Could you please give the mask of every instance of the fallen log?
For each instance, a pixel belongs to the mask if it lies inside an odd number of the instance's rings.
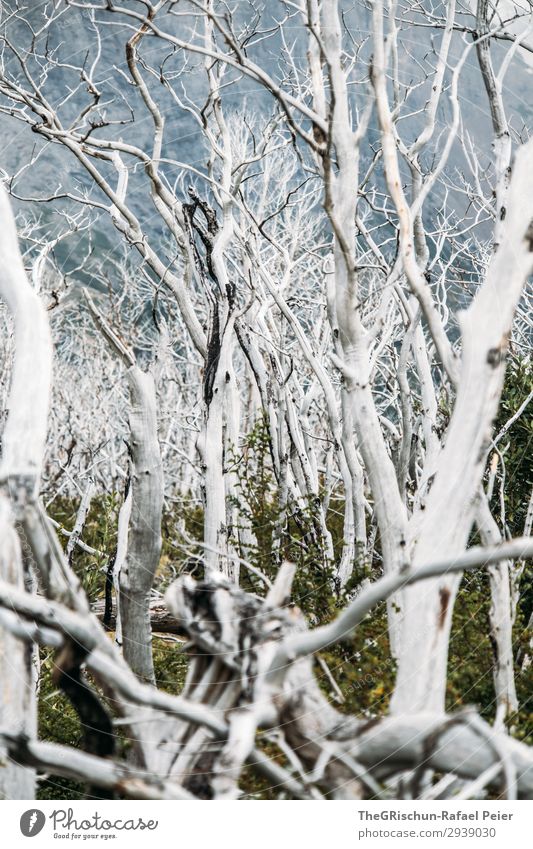
[[[155,599],[150,604],[150,617],[152,632],[163,634],[170,634],[180,636],[184,636],[183,626],[179,622],[169,611],[163,601]],[[104,619],[105,602],[104,599],[95,601],[91,606],[91,610],[102,623]],[[114,608],[110,620],[107,626],[109,630],[115,630],[116,620],[116,611]]]

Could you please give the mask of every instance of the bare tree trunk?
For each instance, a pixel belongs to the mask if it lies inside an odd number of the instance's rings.
[[[22,588],[24,584],[23,562],[18,538],[13,525],[14,519],[23,516],[27,507],[37,501],[46,434],[51,375],[52,348],[45,311],[27,280],[19,250],[14,220],[5,191],[0,188],[0,296],[6,303],[14,319],[15,331],[15,349],[9,397],[9,411],[2,437],[0,475],[0,577],[13,586]],[[32,667],[33,649],[2,628],[0,632],[0,721],[11,731],[34,736],[36,732],[36,687]],[[0,796],[7,799],[33,799],[35,790],[35,774],[33,770],[9,762],[0,772]]]
[[[139,679],[152,683],[155,681],[151,647],[150,594],[161,551],[161,524],[163,497],[163,474],[158,440],[155,392],[153,377],[133,365],[128,372],[131,394],[130,422],[132,467],[131,487],[132,496],[126,559],[120,571],[120,608],[124,657]]]
[[[133,353],[121,340],[100,313],[90,297],[85,297],[96,324],[112,347],[129,368],[127,373],[130,389],[130,408],[129,415],[130,435],[131,479],[119,520],[119,536],[114,573],[119,585],[118,614],[124,657],[139,679],[151,683],[155,682],[151,645],[150,594],[161,551],[161,524],[164,489],[162,464],[158,436],[156,395],[153,375],[140,370]],[[127,535],[125,539],[125,524],[128,520]]]
[[[233,346],[233,321],[226,299],[221,299],[214,308],[204,380],[205,417],[203,431],[200,435],[198,445],[205,473],[204,552],[205,571],[218,570],[238,580],[238,573],[228,539],[228,519],[225,462],[230,462],[225,449],[229,448],[226,429],[235,412],[233,408],[234,393],[229,385],[235,378],[231,357]],[[231,425],[229,431],[233,433]]]
[[[415,567],[438,556],[453,558],[465,550],[475,516],[476,496],[485,466],[493,419],[496,414],[504,377],[506,353],[515,309],[525,280],[533,264],[530,223],[533,216],[533,192],[531,162],[533,147],[529,142],[517,154],[514,164],[502,244],[493,257],[484,282],[470,307],[461,314],[463,349],[456,403],[422,516],[414,517],[415,539],[411,540]],[[391,710],[398,713],[427,709],[441,712],[444,706],[448,646],[453,606],[460,579],[454,576],[427,582],[423,587],[409,587],[404,592],[404,608],[402,646]],[[500,309],[493,309],[496,301]]]
[[[0,726],[8,730],[15,735],[22,735],[31,738],[36,736],[36,684],[33,666],[34,646],[21,640],[6,630],[1,630],[0,635]],[[23,566],[19,541],[12,523],[10,506],[6,498],[0,494],[0,537],[2,541],[0,548],[0,579],[20,589],[24,587],[23,574]],[[0,746],[0,756],[4,762],[0,765],[0,798],[21,800],[35,798],[35,770],[13,763]]]
[[[493,676],[496,701],[498,722],[503,722],[507,715],[518,709],[518,703],[514,675],[514,661],[512,631],[513,620],[512,615],[510,561],[503,560],[488,569],[491,590],[490,623],[490,637],[493,648],[494,658]],[[501,544],[502,538],[498,526],[490,510],[484,491],[480,496],[480,502],[476,520],[482,544],[487,546]]]

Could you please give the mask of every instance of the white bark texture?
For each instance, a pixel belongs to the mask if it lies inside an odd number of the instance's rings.
[[[515,670],[528,674],[530,636],[522,632],[531,613],[526,564],[533,554],[527,419],[531,400],[531,295],[527,282],[533,270],[533,142],[518,130],[507,86],[530,48],[533,18],[509,4],[400,2],[325,0],[280,4],[284,14],[238,2],[232,15],[222,0],[118,4],[79,0],[36,7],[8,0],[0,25],[0,121],[19,123],[22,161],[2,172],[23,210],[18,222],[24,261],[6,194],[0,191],[0,751],[0,796],[32,797],[36,770],[80,780],[91,796],[166,799],[238,799],[254,773],[278,799],[383,798],[395,792],[414,798],[479,797],[489,790],[510,799],[533,796],[533,755],[511,736],[524,720]],[[445,713],[447,684],[462,692],[456,671],[448,669],[456,598],[471,604],[462,574],[491,587],[474,612],[484,624],[486,681],[491,681],[490,725],[470,709]],[[35,647],[52,651],[52,684],[75,709],[83,738],[79,749],[35,738]],[[364,694],[364,718],[344,713],[363,670],[380,652],[382,686]],[[174,666],[188,663],[181,694],[167,692]],[[473,88],[487,114],[479,127],[469,113]],[[169,667],[154,666],[153,639],[163,639]],[[120,756],[119,727],[131,743],[127,757]],[[72,31],[84,49],[66,54]]]
[[[527,276],[533,268],[530,229],[533,218],[533,145],[530,141],[516,154],[509,193],[506,220],[501,244],[491,260],[485,280],[471,305],[460,317],[463,347],[456,401],[445,444],[438,459],[430,491],[426,499],[416,538],[411,540],[414,568],[435,558],[437,554],[452,559],[464,551],[475,517],[476,494],[482,478],[492,426],[503,384],[506,358],[514,312]],[[404,593],[402,653],[399,658],[398,673],[391,708],[396,713],[444,709],[447,653],[454,599],[459,581],[454,577],[433,582],[425,586],[422,594],[414,587]]]
[[[151,631],[149,605],[152,586],[161,551],[161,520],[163,497],[163,473],[158,440],[154,383],[152,376],[143,372],[135,365],[128,370],[131,397],[130,424],[132,463],[131,485],[132,489],[126,557],[119,574],[120,598],[119,602],[124,656],[132,669],[141,680],[154,683],[154,674],[151,647]]]
[[[23,267],[14,220],[4,188],[0,192],[0,256],[2,260],[0,272],[0,295],[13,317],[15,341],[9,398],[9,410],[2,436],[0,467],[0,535],[2,539],[0,554],[1,579],[21,589],[26,579],[31,585],[31,576],[26,574],[19,542],[14,527],[15,517],[20,519],[29,505],[33,503],[38,494],[47,428],[47,418],[51,377],[51,341],[45,312],[36,294],[32,291]],[[33,648],[8,631],[2,630],[0,634],[0,711],[2,725],[15,734],[33,737],[36,732],[36,686]],[[0,779],[0,797],[7,799],[32,799],[35,791],[35,774],[32,769],[14,765],[4,751]],[[31,569],[29,560],[25,569]]]

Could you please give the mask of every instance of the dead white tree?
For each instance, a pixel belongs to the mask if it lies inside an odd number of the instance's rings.
[[[87,302],[92,315],[103,336],[126,365],[130,392],[130,410],[129,415],[130,435],[131,469],[125,503],[127,507],[127,521],[121,526],[117,546],[117,555],[114,566],[115,581],[119,588],[117,617],[120,621],[122,643],[125,660],[141,680],[155,684],[151,647],[150,595],[161,552],[161,521],[164,491],[163,474],[158,438],[155,390],[153,376],[139,368],[133,353],[114,331],[99,311],[91,298],[87,295]]]
[[[529,344],[523,289],[533,266],[533,148],[515,133],[506,117],[503,80],[529,37],[529,23],[519,11],[499,14],[482,1],[467,19],[452,1],[428,12],[420,2],[345,4],[339,0],[279,3],[284,15],[264,31],[248,13],[213,0],[120,3],[73,1],[35,14],[14,3],[2,29],[0,112],[31,127],[44,144],[12,177],[10,189],[21,197],[28,174],[36,175],[49,145],[62,150],[83,169],[83,180],[33,198],[108,216],[121,240],[140,254],[135,284],[111,262],[112,317],[89,300],[92,315],[120,361],[99,353],[109,387],[90,358],[97,346],[83,312],[64,298],[51,312],[59,336],[58,368],[66,383],[78,374],[89,396],[93,384],[117,414],[84,425],[89,403],[57,387],[51,422],[45,487],[82,497],[69,548],[80,545],[89,478],[104,491],[129,472],[120,439],[129,432],[132,486],[121,510],[115,572],[124,653],[104,638],[36,500],[37,482],[17,518],[28,538],[45,599],[3,582],[0,601],[9,638],[58,647],[58,682],[94,730],[69,773],[112,792],[121,776],[127,796],[234,798],[246,763],[296,798],[378,796],[408,769],[411,795],[430,794],[423,770],[458,771],[465,798],[499,782],[509,798],[531,794],[531,755],[503,733],[505,717],[517,707],[512,642],[521,570],[513,562],[531,555],[530,536],[510,542],[492,509],[491,450],[509,343]],[[277,511],[271,557],[282,566],[290,518],[306,530],[300,545],[314,553],[333,589],[340,590],[362,563],[374,569],[333,623],[309,629],[300,614],[285,609],[295,570],[285,564],[262,598],[242,593],[237,584],[257,541],[239,500],[237,468],[241,446],[260,415],[265,422]],[[150,646],[152,589],[160,554],[161,509],[189,492],[203,499],[202,582],[183,576],[165,596],[173,619],[197,649],[181,698],[156,691]],[[387,602],[390,646],[398,667],[390,715],[371,726],[340,717],[321,695],[312,673],[312,654],[345,638],[380,601]],[[463,570],[486,566],[490,575],[496,728],[489,728],[471,713],[444,715],[448,651],[455,598]],[[462,84],[474,56],[487,93],[494,148],[478,149],[463,107]],[[112,718],[79,670],[85,662],[135,739],[136,771],[114,758]],[[131,320],[124,336],[113,319],[140,315],[158,300],[169,341],[151,375],[141,354],[158,346]],[[7,751],[18,763],[61,771],[59,747],[23,749],[17,729],[0,728]],[[17,393],[18,337],[3,443],[10,481],[17,481],[17,453],[29,460],[13,427],[12,409],[25,409]],[[52,50],[60,26],[78,26],[88,33],[88,58],[76,66],[61,42]],[[198,132],[194,157],[179,154],[170,124],[176,113]],[[43,330],[29,308],[16,313],[8,288],[4,299],[26,341]],[[122,66],[106,60],[106,37],[119,21],[126,31]],[[255,744],[258,728],[286,755],[286,768],[268,759]],[[72,421],[80,440],[72,473],[62,461]],[[118,374],[125,363],[132,393],[128,426]],[[261,117],[246,103],[243,92],[250,84],[262,100]],[[342,539],[332,537],[331,508],[341,503]],[[431,36],[420,50],[404,37],[406,27]],[[36,239],[36,280],[51,252]],[[271,68],[262,53],[265,39],[280,57],[280,68]],[[34,464],[42,464],[45,434],[42,418]],[[51,97],[54,78],[62,78],[69,96]],[[469,548],[476,527],[484,547]],[[92,456],[95,441],[103,444],[97,463]],[[29,304],[37,298],[25,281]]]
[[[12,316],[14,325],[14,348],[7,416],[3,430],[0,466],[0,519],[3,543],[0,558],[2,582],[21,590],[32,586],[31,554],[21,546],[13,522],[21,519],[28,505],[33,505],[38,497],[47,427],[47,419],[51,377],[51,341],[45,311],[37,296],[28,283],[18,246],[18,239],[6,192],[0,192],[0,214],[3,222],[0,237],[0,253],[4,260],[0,277],[0,296]],[[8,631],[3,635],[0,658],[0,679],[2,691],[1,723],[17,734],[34,736],[36,732],[36,688],[33,651]],[[7,763],[0,772],[0,795],[4,798],[32,798],[35,787],[35,772]]]

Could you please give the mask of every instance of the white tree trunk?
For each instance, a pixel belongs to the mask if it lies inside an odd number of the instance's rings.
[[[14,636],[8,630],[0,629],[0,726],[15,735],[26,735],[29,739],[36,736],[36,684],[33,665],[35,647],[30,643],[26,643]],[[0,494],[0,538],[2,542],[0,549],[0,579],[20,589],[24,586],[22,560],[19,541],[13,526],[10,506],[6,498]],[[35,798],[35,771],[29,767],[20,766],[12,762],[0,746],[0,799],[31,799]]]
[[[132,462],[131,491],[131,511],[128,530],[127,553],[119,574],[120,594],[120,615],[124,656],[131,668],[142,681],[155,683],[152,653],[152,634],[150,620],[150,594],[161,551],[161,523],[163,500],[163,473],[158,439],[155,392],[153,376],[143,372],[135,365],[128,370],[131,394],[130,431]]]
[[[498,722],[502,722],[509,713],[517,710],[518,706],[514,675],[513,631],[513,618],[512,614],[510,561],[503,560],[488,569],[491,590],[490,623],[490,635],[494,656],[493,674]],[[503,541],[497,524],[490,510],[485,494],[482,492],[476,520],[482,544],[488,546],[497,545]]]
[[[15,350],[8,404],[8,417],[2,436],[2,449],[0,469],[0,577],[18,588],[24,585],[23,563],[18,539],[13,524],[14,518],[23,518],[28,505],[34,503],[38,495],[46,435],[51,376],[52,351],[46,313],[26,277],[19,249],[16,228],[6,193],[2,187],[0,191],[0,295],[13,316],[15,328]],[[36,687],[32,668],[33,650],[6,631],[0,629],[0,718],[10,731],[34,736],[36,729]],[[33,770],[7,763],[0,771],[0,794],[3,798],[34,799],[35,775]]]
[[[514,165],[502,244],[493,257],[485,280],[470,307],[460,315],[463,346],[457,396],[449,428],[422,514],[415,515],[411,521],[417,535],[409,541],[415,568],[439,557],[453,558],[464,551],[475,518],[476,496],[485,467],[493,420],[497,412],[504,377],[506,353],[515,309],[525,280],[533,265],[530,223],[533,217],[533,146],[531,141],[517,153]],[[404,592],[402,637],[396,684],[390,709],[396,713],[444,709],[448,646],[453,606],[459,582],[457,577],[443,577],[418,587],[409,587]]]

